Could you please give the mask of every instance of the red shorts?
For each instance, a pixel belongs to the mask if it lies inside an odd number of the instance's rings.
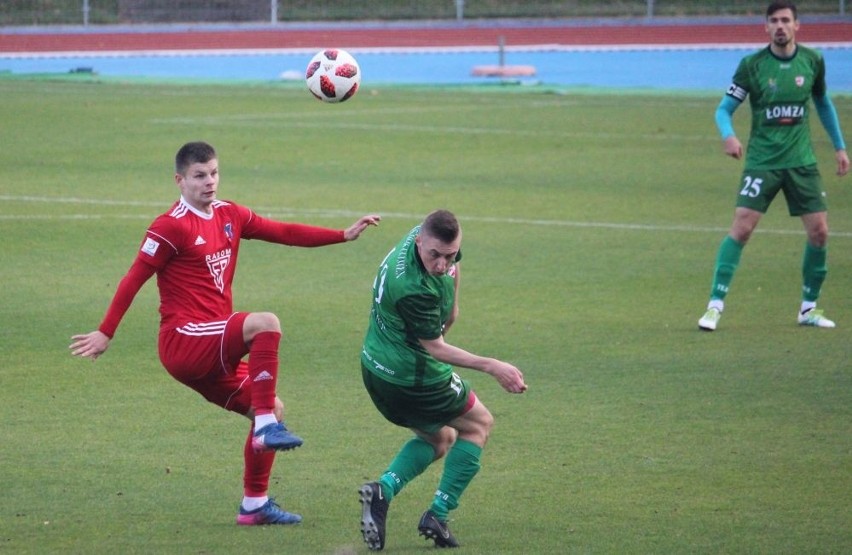
[[[188,322],[175,328],[161,329],[159,336],[159,354],[161,362],[172,377],[196,391],[213,404],[244,415],[251,409],[251,383],[248,379],[248,364],[241,359],[250,351],[243,338],[243,324],[249,312],[237,312],[224,319],[210,322]]]

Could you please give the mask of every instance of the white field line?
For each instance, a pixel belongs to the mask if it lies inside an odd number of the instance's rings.
[[[156,124],[180,124],[193,123],[228,124],[257,121],[264,122],[285,121],[289,124],[294,120],[304,120],[308,118],[304,112],[289,111],[291,112],[253,112],[190,117],[184,116],[160,117],[148,118],[148,122]],[[486,96],[481,98],[477,104],[457,104],[450,107],[446,103],[425,105],[421,104],[395,107],[363,108],[356,114],[351,114],[347,117],[371,118],[378,116],[389,116],[437,113],[447,114],[449,107],[454,111],[481,111],[486,110],[492,113],[495,108],[502,109],[499,99]],[[536,98],[529,101],[527,105],[533,108],[541,108],[575,106],[585,106],[589,100],[565,95],[559,95],[549,99]],[[340,122],[340,114],[334,110],[309,113],[310,123],[325,119]],[[671,107],[671,100],[664,97],[648,97],[639,102],[642,106]],[[711,99],[702,101],[685,99],[679,100],[679,104],[690,107],[705,106],[710,102],[714,107],[718,100],[715,95]],[[594,106],[620,106],[620,101],[597,98]]]
[[[47,197],[0,195],[0,202],[12,202],[38,204],[67,204],[89,206],[107,206],[157,208],[150,212],[129,214],[67,213],[54,215],[50,214],[0,214],[0,221],[43,220],[54,221],[81,220],[132,219],[151,221],[166,207],[162,202],[122,201],[68,197]],[[464,215],[463,221],[534,227],[588,228],[661,232],[722,233],[728,232],[728,227],[692,225],[674,225],[610,222],[590,222],[566,220],[552,220],[525,218],[512,218]],[[331,218],[359,218],[364,213],[342,209],[309,209],[253,207],[257,213],[275,219],[294,217]],[[423,214],[381,212],[383,219],[401,219],[415,222],[422,218]],[[790,230],[759,228],[755,232],[776,235],[803,235],[803,230]],[[831,236],[837,238],[852,238],[852,232],[840,231],[832,231]]]
[[[381,132],[446,134],[459,135],[529,136],[534,137],[580,138],[605,140],[614,139],[621,140],[629,134],[623,133],[587,132],[581,131],[544,131],[536,129],[500,129],[493,126],[477,127],[413,125],[396,123],[383,124],[346,122],[338,120],[322,121],[318,120],[302,121],[288,118],[287,125],[292,128],[329,129]],[[275,122],[275,115],[246,115],[190,117],[156,118],[148,121],[154,124],[207,125],[222,125],[261,128],[280,126],[280,122]],[[690,135],[659,133],[647,133],[643,134],[629,133],[631,140],[697,141],[718,142],[716,135]]]

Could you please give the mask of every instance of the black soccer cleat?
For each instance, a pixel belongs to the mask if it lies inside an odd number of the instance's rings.
[[[362,507],[361,529],[364,541],[372,552],[383,550],[385,543],[386,519],[389,503],[385,498],[380,484],[376,482],[365,483],[359,490],[360,500]]]
[[[431,510],[427,510],[422,516],[418,526],[419,534],[425,538],[434,540],[436,548],[453,548],[461,546],[449,530],[447,522],[441,522]]]

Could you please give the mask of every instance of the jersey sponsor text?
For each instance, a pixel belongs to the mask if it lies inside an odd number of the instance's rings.
[[[794,125],[801,122],[805,115],[805,107],[802,105],[776,105],[765,108],[765,115],[767,123],[771,125]]]

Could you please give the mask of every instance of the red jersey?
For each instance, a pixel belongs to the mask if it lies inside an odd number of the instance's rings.
[[[204,322],[228,316],[233,312],[232,285],[241,239],[257,239],[293,246],[312,247],[344,242],[343,231],[292,223],[277,222],[259,216],[249,209],[228,201],[214,201],[211,215],[195,210],[180,198],[169,211],[156,218],[147,231],[134,264],[123,279],[99,329],[111,338],[120,321],[141,286],[156,272],[160,297],[161,328],[175,327],[187,322]]]

